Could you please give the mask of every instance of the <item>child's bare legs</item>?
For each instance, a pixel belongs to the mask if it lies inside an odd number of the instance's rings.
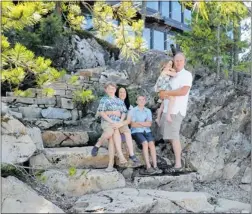
[[[116,151],[118,155],[120,163],[122,164],[127,163],[127,161],[124,156],[122,152],[121,140],[121,136],[119,130],[120,129],[115,129],[114,131],[113,138],[115,145]]]
[[[149,157],[148,142],[146,141],[142,143],[142,148],[143,146],[142,151],[143,155],[146,166],[146,170],[147,169],[151,168],[151,166],[149,158]]]
[[[122,133],[125,135],[126,142],[128,149],[130,157],[131,156],[135,155],[134,154],[133,148],[133,144],[131,134],[130,132],[126,132]]]
[[[105,132],[107,131],[104,131],[101,136],[98,140],[94,147],[93,147],[91,152],[92,156],[97,156],[98,152],[99,149],[103,142],[108,139],[112,138],[113,132],[109,131]]]
[[[109,139],[108,151],[109,153],[109,161],[108,168],[113,168],[114,164],[115,149],[115,147],[114,142],[112,137],[110,138]]]
[[[156,120],[155,120],[158,125],[159,126],[160,126],[161,114],[162,112],[160,108],[158,108],[157,112],[157,116]]]
[[[173,107],[175,103],[175,97],[171,96],[167,99],[169,100],[168,104],[168,108],[166,118],[168,122],[172,122],[171,113]]]
[[[153,141],[149,142],[148,145],[150,150],[151,158],[153,163],[153,167],[156,168],[157,168],[157,164],[156,151],[155,145]]]
[[[162,102],[160,107],[157,111],[157,119],[155,120],[157,123],[159,127],[160,125],[161,115],[163,111],[164,105],[164,103]]]

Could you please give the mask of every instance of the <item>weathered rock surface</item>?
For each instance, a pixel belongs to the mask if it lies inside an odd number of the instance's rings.
[[[50,108],[44,109],[42,110],[41,113],[44,118],[51,119],[59,119],[66,120],[71,118],[72,116],[70,111],[66,109],[56,108],[48,107]]]
[[[69,147],[82,146],[87,145],[87,143],[89,139],[87,132],[83,131],[84,132],[70,132],[52,131],[45,131],[44,133],[43,131],[42,137],[45,147],[58,147],[71,146]]]
[[[77,69],[91,68],[99,66],[104,66],[105,64],[105,57],[104,59],[105,52],[101,46],[93,39],[81,39],[79,36],[76,35],[72,36],[70,44],[68,46],[68,56],[66,59],[65,63],[64,63],[67,70],[74,71]]]
[[[201,179],[209,181],[218,178],[232,179],[239,172],[241,163],[247,158],[251,151],[250,139],[251,135],[249,130],[250,118],[250,105],[251,99],[247,94],[240,91],[233,86],[231,82],[222,80],[216,85],[214,74],[197,74],[191,91],[187,115],[182,124],[181,131],[182,135],[185,137],[187,145],[184,149],[186,160],[202,175]]]
[[[27,128],[28,135],[29,135],[35,144],[37,149],[37,151],[43,151],[44,147],[42,138],[40,129],[36,127],[31,127],[33,128]]]
[[[1,178],[2,186],[2,198],[1,196],[2,202],[1,200],[2,208],[2,213],[64,213],[64,211],[43,197],[38,195],[38,193],[34,191],[31,187],[14,177],[10,176],[6,178]]]
[[[247,167],[242,178],[241,182],[245,184],[247,184],[251,183],[251,178],[252,172],[250,167]]]
[[[41,112],[42,109],[41,108],[33,107],[19,107],[19,111],[22,113],[23,117],[28,118],[40,118],[42,117]]]
[[[63,120],[57,119],[31,119],[25,118],[23,119],[24,123],[34,126],[34,125],[39,127],[40,129],[44,130],[55,127],[56,126],[64,125],[63,124]]]
[[[6,103],[2,102],[1,103],[1,115],[3,115],[7,114],[9,109]]]
[[[112,172],[107,172],[103,169],[96,170],[88,169],[77,169],[75,175],[70,175],[68,170],[49,170],[41,174],[41,176],[45,177],[45,184],[50,187],[57,191],[58,193],[63,194],[69,196],[81,196],[85,194],[98,192],[104,190],[113,189],[118,188],[125,187],[125,180],[123,176],[118,171]]]
[[[93,212],[116,213],[146,213],[150,212],[159,211],[165,213],[172,213],[181,211],[194,212],[210,212],[214,210],[214,206],[207,202],[208,197],[205,193],[174,192],[170,192],[158,190],[135,189],[133,188],[122,188],[120,189],[108,190],[100,192],[96,194],[91,194],[80,197],[73,207],[73,210],[78,213],[85,212]]]
[[[54,168],[67,169],[73,166],[73,167],[82,169],[85,168],[106,168],[108,165],[108,152],[105,148],[100,148],[99,151],[98,155],[94,157],[91,155],[91,151],[92,147],[88,146],[89,147],[75,147],[69,148],[71,147],[53,148],[45,148],[44,150],[44,157],[43,156],[40,155],[31,157],[31,167],[37,168],[38,167],[46,169],[49,167],[50,163],[51,165],[52,163],[51,168]],[[43,162],[44,158],[45,157],[48,161],[49,162]]]
[[[232,213],[236,212],[249,213],[251,212],[251,208],[250,204],[243,203],[236,201],[229,200],[220,198],[217,202],[217,207],[215,208],[215,212],[222,213]]]
[[[159,176],[141,177],[135,177],[134,180],[134,184],[137,188],[144,189],[151,189],[164,190],[173,192],[174,191],[193,192],[194,190],[193,181],[196,180],[196,174],[194,173],[189,173],[191,174],[187,174],[176,176],[171,176],[167,175],[163,176]]]
[[[32,155],[35,151],[36,150],[36,146],[28,134],[26,127],[19,121],[10,116],[6,114],[2,119],[1,125],[2,143],[2,162],[9,163],[21,163],[27,161]]]

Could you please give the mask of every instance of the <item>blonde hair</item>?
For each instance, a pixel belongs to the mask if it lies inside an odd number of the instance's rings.
[[[117,88],[117,85],[115,83],[111,82],[107,82],[104,86],[105,90],[108,86],[112,86],[116,88]]]

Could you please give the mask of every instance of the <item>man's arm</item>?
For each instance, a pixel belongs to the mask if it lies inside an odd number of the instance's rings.
[[[175,90],[164,91],[164,90],[159,92],[159,95],[160,99],[164,99],[169,97],[170,96],[185,96],[188,92],[190,88],[190,86],[184,86],[180,88]]]

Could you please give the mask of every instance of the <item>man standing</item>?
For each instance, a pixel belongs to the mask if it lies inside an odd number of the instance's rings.
[[[183,119],[186,115],[188,100],[190,89],[192,85],[192,74],[184,68],[185,64],[185,58],[184,54],[180,52],[174,56],[174,65],[177,75],[171,79],[171,84],[172,90],[168,91],[161,91],[159,94],[160,98],[162,99],[166,98],[170,96],[175,96],[175,103],[171,112],[172,122],[165,121],[168,105],[168,101],[164,102],[164,108],[161,120],[161,128],[164,140],[171,140],[173,149],[175,156],[175,166],[168,171],[173,172],[178,172],[182,171],[181,156],[181,152],[182,152],[180,140],[179,136],[181,124]]]
[[[128,123],[132,124],[131,125],[131,129],[132,137],[141,148],[142,145],[142,149],[144,160],[146,165],[146,169],[143,174],[149,175],[158,174],[162,173],[162,170],[158,169],[157,165],[156,150],[153,136],[152,135],[150,127],[151,127],[152,123],[152,115],[150,109],[146,108],[145,106],[146,102],[146,98],[143,96],[138,96],[137,99],[137,106],[131,110],[127,118]],[[149,149],[153,165],[153,169],[151,166],[149,156]]]

